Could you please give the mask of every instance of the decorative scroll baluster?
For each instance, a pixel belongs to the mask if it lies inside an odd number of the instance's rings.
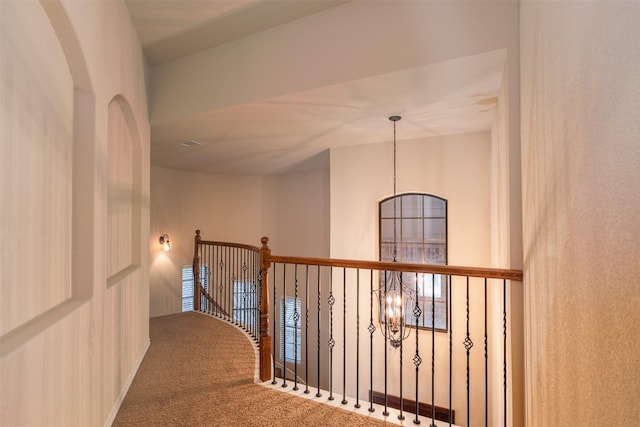
[[[213,277],[212,266],[215,261],[214,258],[214,247],[211,245],[206,245],[206,258],[207,260],[206,265],[202,266],[203,268],[203,272],[206,276],[206,295],[204,295],[203,302],[207,307],[207,313],[213,314],[215,309],[215,305],[213,302],[213,288],[216,284],[212,281]]]
[[[228,288],[228,284],[230,267],[230,248],[227,246],[224,251],[223,274],[223,281],[221,284],[223,296],[221,302],[222,309],[225,314],[224,318],[228,321],[230,320],[228,315],[229,311],[227,301]]]
[[[235,298],[236,288],[239,288],[239,283],[241,279],[241,275],[240,271],[242,252],[238,248],[234,248],[233,253],[234,251],[234,269],[230,285],[229,292],[229,312],[231,317],[236,325],[241,326],[242,319],[236,315],[235,311],[236,305],[234,298]]]
[[[298,379],[297,370],[298,362],[297,364],[298,356],[298,328],[299,314],[297,309],[298,295],[298,264],[295,264],[294,269],[295,288],[294,293],[294,312],[293,316],[295,329],[294,327],[294,385],[293,390],[296,391],[298,390]]]
[[[281,320],[282,318],[281,327],[281,346],[283,350],[283,382],[282,387],[285,388],[287,387],[286,377],[287,375],[286,368],[287,370],[286,339],[286,275],[287,265],[283,263],[283,293],[281,310]],[[274,286],[275,289],[275,283]]]
[[[384,416],[389,416],[388,407],[388,340],[385,334],[384,347],[384,410],[382,414]],[[387,300],[387,292],[386,288],[387,278],[387,271],[385,271],[384,276],[384,281],[385,285],[384,290],[384,294],[382,300],[385,301]],[[387,311],[385,308],[384,312],[384,316],[385,328],[388,321]]]
[[[359,306],[360,284],[360,269],[357,269],[356,288],[356,402],[354,406],[356,408],[360,408],[359,399],[359,359],[359,343],[360,321]]]
[[[232,300],[233,296],[233,292],[237,279],[237,248],[230,248],[231,257],[230,268],[230,279],[228,282],[227,290],[226,311],[229,316],[229,320],[236,325],[238,325],[238,321],[234,314]]]
[[[452,405],[453,384],[452,380],[453,362],[453,321],[452,317],[453,309],[453,301],[452,280],[452,276],[448,276],[448,285],[447,289],[449,306],[449,342],[449,400],[448,411],[449,425],[451,426],[453,417],[452,411],[453,403]]]
[[[241,325],[244,330],[247,330],[246,321],[247,296],[246,279],[246,264],[245,251],[240,249],[239,258],[239,271],[238,280],[234,287],[232,294],[232,298],[234,310],[234,317],[239,318]],[[240,306],[241,313],[235,314],[236,305]]]
[[[343,376],[343,398],[341,402],[343,405],[348,403],[346,399],[346,268],[343,268],[343,368],[342,372]]]
[[[243,297],[244,314],[243,316],[246,330],[251,330],[251,325],[252,319],[250,316],[250,311],[252,304],[252,296],[251,283],[247,279],[247,272],[249,268],[246,263],[247,263],[247,253],[245,253],[245,260],[243,266],[243,275],[244,275],[242,287],[243,291],[242,295]]]
[[[506,283],[506,279],[503,279],[503,380],[504,384],[503,393],[504,419],[504,426],[507,427],[507,302]]]
[[[200,291],[200,312],[206,312],[207,308],[206,303],[206,299],[204,295],[204,282],[206,278],[203,273],[204,267],[206,266],[207,258],[207,254],[206,252],[207,246],[202,244],[199,248],[201,257],[198,275],[198,287]]]
[[[470,332],[469,327],[470,323],[469,300],[469,278],[467,275],[466,282],[466,337],[464,341],[464,345],[466,350],[466,386],[467,408],[467,426],[470,425],[470,359],[470,351],[473,346],[473,343],[470,337]]]
[[[248,268],[247,263],[247,252],[243,250],[244,258],[243,256],[242,272],[243,276],[241,288],[242,288],[242,292],[243,318],[243,322],[245,330],[250,330],[249,324],[248,311],[248,306],[250,303],[250,288],[246,285],[248,285],[247,278],[247,272]]]
[[[228,271],[227,284],[225,288],[226,292],[226,297],[225,301],[224,310],[227,313],[229,321],[236,325],[238,324],[237,319],[234,318],[233,307],[231,302],[233,294],[233,290],[235,286],[236,278],[236,271],[237,267],[236,252],[237,252],[236,248],[229,247],[229,254]]]
[[[400,405],[398,419],[403,421],[405,418],[403,414],[404,405],[403,396],[403,344],[404,340],[401,336],[399,350],[400,361],[399,359],[399,387],[400,385],[399,393]],[[404,304],[400,304],[400,316],[401,322],[404,322],[405,317],[404,308]],[[401,285],[399,290],[400,294],[400,299],[402,300],[407,297],[403,295],[403,289]],[[402,273],[399,273],[400,279],[400,283],[402,283]]]
[[[258,254],[254,254],[253,259],[253,265],[252,263],[254,273],[252,277],[256,278],[256,280],[252,282],[253,297],[254,317],[253,316],[254,324],[254,328],[256,341],[257,341],[259,345],[259,338],[261,335],[261,327],[260,323],[261,315],[261,308],[260,310],[261,302],[260,297],[262,288],[261,275],[260,276]]]
[[[227,303],[226,310],[229,315],[229,320],[235,324],[238,325],[237,319],[233,315],[233,303],[232,305],[233,292],[237,278],[237,264],[238,266],[237,258],[238,252],[237,248],[230,248],[231,256],[230,274],[231,276],[228,286],[227,291]]]
[[[487,299],[487,280],[488,279],[484,278],[484,347],[485,369],[485,426],[488,427],[488,401],[489,397],[488,392],[488,341],[487,328],[488,322]]]
[[[247,276],[248,290],[249,295],[248,300],[248,319],[253,338],[257,337],[256,316],[256,312],[257,306],[256,297],[257,281],[255,280],[257,277],[255,266],[255,254],[249,253],[248,278]]]
[[[234,287],[239,288],[233,290],[233,301],[234,309],[235,311],[236,300],[240,300],[238,302],[241,306],[241,311],[240,315],[241,321],[242,326],[245,331],[247,330],[247,319],[246,315],[247,311],[247,298],[246,275],[246,255],[244,249],[240,253],[240,278],[239,282]]]
[[[335,341],[333,337],[333,307],[335,300],[332,290],[332,269],[329,269],[329,276],[330,288],[328,300],[330,315],[330,338],[328,342],[329,350],[330,363],[329,382],[329,395],[328,400],[334,400],[333,393],[332,395],[333,387],[333,348],[335,344]]]
[[[277,277],[276,273],[277,267],[277,263],[273,263],[273,268],[274,281],[273,288],[273,300],[274,304],[273,317],[272,319],[273,323],[273,337],[276,337],[276,324],[277,326],[275,305],[277,300],[276,291],[276,287]],[[273,352],[272,356],[273,366],[273,378],[272,383],[273,385],[277,384],[276,375],[276,347],[277,346],[273,345]],[[282,339],[282,337],[279,338]]]
[[[373,345],[373,335],[376,329],[375,325],[373,323],[373,298],[374,294],[373,285],[373,270],[370,270],[370,321],[368,329],[370,336],[370,357],[369,380],[370,385],[369,390],[371,391],[369,395],[369,412],[374,412],[375,410],[373,406]]]
[[[234,266],[233,264],[232,253],[233,249],[230,247],[225,247],[224,263],[223,296],[221,302],[221,310],[224,314],[226,320],[233,323],[233,319],[231,310],[228,303],[229,295],[229,291],[232,286],[233,277],[232,270]]]
[[[237,249],[237,258],[235,279],[232,283],[232,286],[230,291],[231,295],[231,306],[232,310],[231,314],[238,325],[244,329],[246,329],[244,322],[244,291],[243,268],[243,261],[244,251]],[[239,313],[236,313],[236,309],[238,309]]]
[[[320,355],[321,347],[321,337],[320,333],[321,317],[321,268],[319,265],[317,268],[317,381],[318,385],[317,390],[316,397],[321,397],[322,395],[320,392],[320,370],[321,362],[320,364],[321,354]]]
[[[220,249],[220,257],[218,262],[219,272],[219,286],[220,296],[218,301],[218,305],[220,309],[220,317],[225,319],[225,314],[223,306],[224,306],[224,298],[225,282],[226,278],[225,276],[226,256],[226,252],[227,248],[223,246]]]
[[[307,263],[305,270],[305,388],[304,393],[309,394],[309,373],[308,350],[309,345],[308,341],[309,333],[308,334],[309,322],[309,266]],[[319,383],[319,377],[318,380]]]
[[[227,274],[227,283],[225,288],[226,294],[225,303],[224,307],[225,311],[228,315],[228,320],[233,323],[237,325],[237,321],[233,317],[233,315],[230,302],[232,289],[233,289],[235,278],[235,270],[236,266],[235,253],[236,252],[235,248],[229,247],[229,258]]]
[[[432,330],[431,329],[432,335],[431,362],[431,405],[432,420],[431,421],[431,427],[436,427],[435,418],[435,331],[436,327],[435,322],[435,275],[432,274],[431,300],[432,310],[432,318],[431,322]]]
[[[207,252],[208,246],[204,245],[201,245],[200,248],[201,255],[201,259],[199,275],[200,292],[201,298],[200,307],[202,312],[207,312],[208,307],[207,302],[205,295],[206,290],[205,286],[206,282],[206,275],[202,273],[206,270],[206,264],[208,260],[208,256]]]
[[[422,423],[419,419],[420,408],[419,395],[419,367],[422,362],[422,360],[419,354],[419,338],[418,327],[419,321],[422,311],[419,305],[419,297],[418,286],[416,286],[415,306],[413,312],[415,318],[416,330],[415,350],[415,354],[413,360],[416,369],[415,374],[415,397],[416,407],[415,418],[412,422],[416,425]],[[415,275],[416,280],[415,283],[418,284],[418,272]]]
[[[232,267],[231,254],[231,247],[225,247],[224,256],[223,271],[224,269],[223,285],[222,289],[223,295],[220,303],[222,312],[224,316],[225,320],[232,322],[232,318],[229,316],[230,312],[228,304],[229,281],[231,276],[230,272]]]
[[[226,314],[227,313],[226,306],[226,293],[227,283],[228,253],[229,247],[222,247],[222,256],[220,260],[220,271],[221,276],[220,289],[221,295],[219,303],[221,310],[221,317],[228,321]]]
[[[259,343],[259,338],[261,335],[261,331],[260,318],[261,314],[260,307],[261,303],[260,299],[262,282],[261,281],[261,276],[259,270],[259,263],[258,254],[254,254],[253,259],[253,269],[254,273],[252,277],[256,278],[258,279],[252,282],[253,300],[253,305],[255,314],[253,318],[254,322],[255,337],[257,342]]]
[[[213,268],[214,278],[212,292],[215,297],[217,302],[223,301],[221,298],[222,294],[222,287],[217,285],[218,283],[222,283],[222,277],[221,266],[218,264],[222,262],[221,257],[221,247],[215,245],[214,250],[214,258],[211,267]],[[217,304],[215,308],[214,314],[219,317],[222,317],[222,314],[219,308],[219,304]]]

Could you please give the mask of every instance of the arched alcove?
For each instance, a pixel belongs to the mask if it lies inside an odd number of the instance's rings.
[[[126,99],[121,95],[117,95],[110,102],[108,108],[108,165],[107,169],[108,183],[107,216],[107,285],[112,286],[140,266],[141,258],[141,196],[142,192],[141,161],[141,144],[132,109]]]
[[[41,2],[3,2],[1,50],[3,57],[0,74],[2,92],[0,108],[2,143],[0,147],[0,196],[3,208],[0,220],[3,224],[1,265],[3,306],[1,326],[2,354],[10,351],[59,320],[92,295],[94,266],[95,128],[95,100],[83,55],[64,9],[58,1]]]

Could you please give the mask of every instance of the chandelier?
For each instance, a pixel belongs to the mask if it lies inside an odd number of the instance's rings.
[[[400,347],[403,340],[409,337],[411,329],[406,320],[409,316],[413,316],[412,310],[415,304],[415,292],[403,279],[403,273],[399,271],[385,271],[378,290],[379,318],[380,328],[385,338],[394,349]],[[402,117],[393,115],[388,119],[394,123],[393,147],[393,262],[397,262],[397,229],[396,225],[397,219],[397,189],[396,185],[397,169],[397,157],[396,124]]]

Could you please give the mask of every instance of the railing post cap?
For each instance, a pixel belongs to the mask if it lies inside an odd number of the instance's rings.
[[[268,247],[269,238],[265,236],[264,235],[261,239],[261,242],[263,246],[262,249],[267,249]]]
[[[196,231],[196,235],[200,235],[200,231],[198,228]]]

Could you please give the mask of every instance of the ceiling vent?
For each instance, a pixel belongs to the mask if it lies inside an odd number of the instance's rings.
[[[189,140],[191,141],[180,142],[179,145],[180,145],[187,148],[204,145],[203,144],[203,143],[193,140]]]

